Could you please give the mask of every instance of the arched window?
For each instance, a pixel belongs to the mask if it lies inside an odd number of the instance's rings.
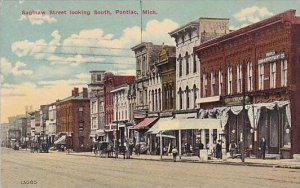
[[[182,58],[180,54],[178,58],[179,64],[179,75],[181,78],[182,74]]]
[[[189,56],[187,51],[185,55],[186,67],[186,75],[190,74],[189,73]]]
[[[154,91],[152,89],[151,93],[152,97],[151,95],[152,101],[152,111],[154,111],[154,105],[155,101],[154,96]]]
[[[178,93],[179,95],[179,109],[182,109],[183,104],[182,97],[182,90],[180,86]]]
[[[155,110],[156,112],[159,108],[158,107],[158,99],[159,101],[157,93],[157,89],[155,89]]]
[[[161,90],[159,87],[158,94],[158,107],[157,107],[159,111],[162,109],[161,104]]]
[[[189,88],[190,87],[186,86],[186,109],[189,109],[190,105],[189,107],[190,100],[189,95]]]
[[[194,83],[193,89],[193,93],[194,103],[194,107],[198,106],[197,105],[196,103],[197,97],[197,89],[195,84]]]

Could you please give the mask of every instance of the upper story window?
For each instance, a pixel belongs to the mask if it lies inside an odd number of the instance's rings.
[[[211,73],[211,96],[214,96],[215,94],[215,73],[213,70]]]
[[[247,89],[248,91],[252,91],[253,89],[253,73],[252,62],[248,62],[247,65]]]
[[[281,63],[281,86],[287,86],[287,60],[282,60]]]
[[[102,79],[101,74],[97,74],[97,81],[101,81]]]
[[[188,86],[186,86],[186,109],[189,109],[190,107],[190,97],[189,94],[190,96],[190,91]]]
[[[228,74],[227,79],[227,92],[228,96],[230,94],[232,94],[232,67],[230,67],[232,66],[228,67],[227,72],[227,76]]]
[[[197,71],[197,65],[196,56],[194,53],[193,58],[193,73],[196,73]]]
[[[92,113],[97,113],[97,105],[96,101],[93,101],[92,104]]]
[[[202,77],[203,81],[203,85],[202,88],[203,92],[201,93],[203,93],[203,97],[207,97],[207,74],[203,74],[203,79]]]
[[[270,88],[275,88],[276,86],[276,62],[272,62],[271,64],[270,62]]]
[[[243,78],[242,71],[242,64],[238,64],[240,65],[237,65],[237,91],[238,93],[242,92],[242,76]]]
[[[259,64],[258,67],[258,77],[259,75],[258,81],[259,79],[258,88],[259,90],[263,90],[264,88],[264,64]]]
[[[197,89],[195,84],[193,87],[193,91],[194,103],[194,107],[198,106],[197,105],[196,103],[197,97]]]
[[[178,92],[179,96],[179,109],[182,109],[183,108],[183,104],[182,91],[181,87],[180,87]]]
[[[187,51],[185,55],[186,67],[186,75],[190,74],[189,73],[189,56]]]
[[[183,70],[182,63],[182,59],[180,54],[178,58],[179,64],[179,75],[181,78],[182,74],[182,68]]]
[[[219,77],[219,95],[223,94],[222,93],[223,83],[223,74],[221,70],[219,70],[219,75],[218,73]]]

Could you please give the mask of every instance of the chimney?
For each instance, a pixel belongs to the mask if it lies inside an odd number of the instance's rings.
[[[78,96],[79,94],[79,88],[74,88],[74,96]]]
[[[87,88],[83,88],[83,98],[88,98],[88,89]]]
[[[72,93],[71,97],[72,96],[75,96],[75,92],[73,88]]]

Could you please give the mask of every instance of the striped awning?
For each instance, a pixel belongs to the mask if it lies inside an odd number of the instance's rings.
[[[154,122],[159,118],[156,117],[149,117],[151,118],[146,118],[139,123],[135,126],[133,127],[136,129],[144,129]]]

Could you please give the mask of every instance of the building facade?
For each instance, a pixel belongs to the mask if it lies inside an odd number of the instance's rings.
[[[87,88],[83,88],[83,92],[79,93],[79,89],[75,87],[72,92],[72,96],[69,97],[62,100],[57,103],[56,111],[57,123],[56,121],[57,126],[56,131],[58,135],[66,135],[66,142],[67,148],[72,149],[77,152],[82,151],[90,151],[91,146],[90,139],[90,101],[88,97],[88,92]]]
[[[95,141],[99,135],[98,136],[98,132],[102,132],[104,130],[105,120],[104,99],[104,81],[105,71],[90,71],[91,77],[91,82],[88,84],[90,101],[91,117],[91,132],[90,137]]]
[[[199,61],[193,51],[193,48],[208,40],[225,34],[229,32],[228,24],[229,20],[224,18],[200,18],[196,20],[186,24],[169,33],[171,37],[175,38],[176,46],[176,110],[182,110],[195,109],[197,105],[196,101],[199,96],[199,91],[201,87],[199,82],[200,78],[200,72]]]
[[[149,100],[148,96],[149,96],[148,92],[149,82],[150,75],[152,71],[151,69],[154,65],[154,64],[158,57],[159,51],[161,49],[161,45],[155,45],[150,42],[143,42],[131,48],[134,51],[136,59],[136,107],[135,112],[137,113],[146,114],[147,111],[148,113],[149,107]]]
[[[230,33],[221,37],[211,40],[195,48],[195,52],[200,59],[201,65],[201,77],[199,79],[202,86],[201,95],[199,102],[204,116],[221,116],[223,126],[225,127],[225,133],[227,142],[226,147],[227,151],[231,141],[238,143],[242,141],[247,151],[251,154],[258,156],[259,152],[258,149],[261,138],[265,138],[267,142],[267,153],[284,158],[289,158],[300,153],[299,140],[300,131],[299,126],[299,116],[295,115],[299,112],[299,102],[297,102],[297,88],[299,84],[296,71],[299,70],[299,50],[300,18],[295,16],[295,10],[290,10],[267,19]]]

